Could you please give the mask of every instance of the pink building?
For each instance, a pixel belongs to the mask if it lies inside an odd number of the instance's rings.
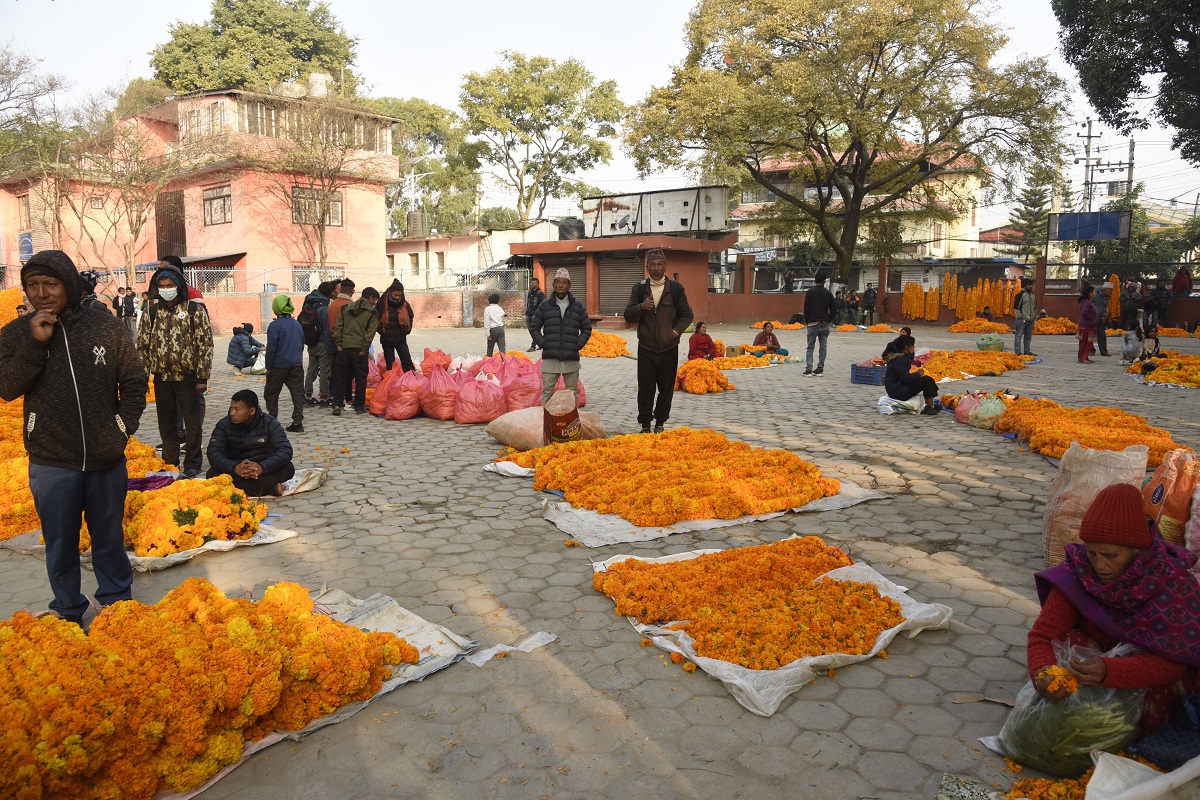
[[[122,122],[104,145],[51,175],[48,168],[0,180],[0,259],[6,287],[17,284],[20,265],[39,249],[63,248],[79,265],[113,273],[98,289],[102,295],[112,294],[134,274],[140,290],[162,256],[181,256],[192,280],[204,293],[217,327],[257,318],[246,313],[262,305],[249,295],[280,292],[304,295],[324,279],[343,275],[382,280],[387,271],[385,186],[398,180],[398,157],[392,155],[393,120],[325,97],[319,82],[305,98],[301,87],[269,95],[237,90],[214,90],[178,97]],[[223,305],[238,309],[225,321]]]

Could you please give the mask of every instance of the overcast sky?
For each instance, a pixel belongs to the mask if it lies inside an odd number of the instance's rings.
[[[420,97],[449,107],[456,107],[461,74],[494,67],[498,51],[508,49],[560,59],[579,57],[599,79],[615,79],[626,103],[641,99],[652,86],[668,82],[671,68],[684,56],[683,29],[693,0],[654,0],[618,5],[536,0],[514,3],[468,0],[435,3],[406,0],[334,0],[330,4],[347,32],[359,39],[357,71],[372,96]],[[148,52],[167,39],[172,21],[201,22],[210,15],[211,0],[0,0],[0,30],[18,47],[42,59],[45,68],[66,78],[79,96],[125,82],[135,76],[152,77]],[[1169,133],[1155,129],[1137,133],[1135,180],[1146,180],[1148,196],[1192,205],[1200,191],[1200,172],[1189,168],[1169,147]],[[989,16],[1007,27],[1011,42],[1001,60],[1020,54],[1050,54],[1059,71],[1074,82],[1074,74],[1057,55],[1057,24],[1047,0],[998,0]],[[635,190],[639,185],[634,168],[617,147],[615,162],[582,177],[594,184],[613,191]],[[1126,158],[1128,140],[1097,126],[1103,137],[1095,142],[1104,157],[1116,161]],[[684,183],[680,174],[651,176],[646,187],[669,188]],[[1000,206],[985,210],[983,226],[1002,224],[1008,209]],[[502,190],[490,189],[484,205],[505,204]],[[547,209],[552,214],[571,213],[571,203],[563,201]],[[1075,114],[1080,123],[1091,112],[1081,98]],[[1073,176],[1077,190],[1082,188],[1082,170]],[[1124,179],[1124,172],[1104,178]]]

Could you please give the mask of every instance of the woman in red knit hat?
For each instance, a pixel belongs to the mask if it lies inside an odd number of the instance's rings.
[[[1080,685],[1122,689],[1146,689],[1146,710],[1141,722],[1143,734],[1162,725],[1182,698],[1200,689],[1200,582],[1194,572],[1198,555],[1163,540],[1144,512],[1141,492],[1130,484],[1119,484],[1102,489],[1085,513],[1080,528],[1081,543],[1067,544],[1064,562],[1034,576],[1042,609],[1028,636],[1027,662],[1035,688],[1044,697],[1057,701],[1067,696],[1065,688],[1052,693],[1046,689],[1052,678],[1041,673],[1045,667],[1056,664],[1052,643],[1060,639],[1106,652],[1122,642],[1137,646],[1139,653],[1122,657],[1098,657],[1070,663]]]

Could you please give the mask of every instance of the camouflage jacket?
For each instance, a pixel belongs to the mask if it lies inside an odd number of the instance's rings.
[[[170,307],[156,300],[149,305],[140,322],[137,339],[137,349],[148,373],[163,381],[176,381],[188,379],[207,381],[210,376],[213,354],[213,336],[207,311],[203,304],[190,301]]]

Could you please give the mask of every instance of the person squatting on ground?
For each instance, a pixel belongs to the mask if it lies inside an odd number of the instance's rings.
[[[789,351],[781,348],[780,343],[774,331],[772,322],[766,322],[761,332],[757,334],[753,342],[753,346],[765,346],[767,354],[787,356]]]
[[[527,330],[531,332],[531,344],[527,352],[532,352],[538,349],[537,345],[532,340],[533,315],[536,310],[546,298],[545,293],[541,290],[538,278],[532,278],[530,282],[530,288],[525,297],[525,317]]]
[[[550,398],[561,374],[565,388],[573,392],[578,403],[578,382],[580,366],[580,352],[590,338],[592,330],[590,320],[583,305],[570,292],[570,275],[566,268],[558,268],[552,281],[553,292],[534,311],[530,332],[536,347],[544,352],[541,364],[543,385],[542,400],[543,406]]]
[[[253,337],[253,324],[248,322],[232,329],[233,334],[227,349],[227,364],[233,367],[235,374],[240,375],[242,371],[253,368],[260,352],[265,349],[265,345]]]
[[[406,339],[413,329],[415,316],[411,304],[406,300],[403,284],[395,278],[374,308],[379,321],[380,344],[384,356],[386,369],[391,370],[398,355],[404,373],[416,370]]]
[[[643,433],[650,433],[652,419],[655,433],[662,433],[670,414],[678,368],[680,336],[693,321],[693,313],[682,284],[666,277],[667,260],[663,250],[655,248],[646,253],[647,278],[634,285],[624,315],[626,322],[637,323],[638,351],[637,355],[638,407],[637,419]]]
[[[359,300],[343,306],[335,323],[333,338],[337,353],[333,378],[333,415],[340,415],[344,402],[351,397],[351,388],[353,383],[353,405],[355,412],[361,414],[367,412],[365,396],[369,371],[369,352],[379,326],[379,320],[374,311],[380,294],[371,286],[363,290]]]
[[[137,431],[146,403],[147,379],[143,365],[123,324],[107,312],[81,306],[84,289],[72,260],[60,250],[37,252],[21,269],[22,287],[34,309],[32,316],[22,316],[0,329],[0,398],[10,402],[23,397],[24,443],[29,459],[29,483],[46,546],[46,568],[54,598],[49,608],[58,615],[80,625],[90,602],[81,592],[79,545],[81,522],[86,519],[92,543],[92,565],[98,584],[96,600],[102,607],[131,598],[132,570],[125,549],[123,520],[127,481],[125,450],[129,437]]]
[[[290,433],[304,433],[303,420],[304,409],[303,384],[304,375],[303,360],[304,345],[303,332],[298,322],[290,315],[295,311],[289,296],[281,294],[275,297],[272,304],[272,310],[276,318],[268,325],[267,344],[265,357],[267,373],[264,393],[268,414],[277,419],[280,391],[286,384],[292,400],[292,423],[286,430]]]
[[[263,413],[257,396],[252,390],[240,390],[232,396],[228,415],[220,420],[215,426],[208,445],[209,470],[206,477],[211,478],[224,474],[232,475],[234,485],[248,496],[281,495],[281,484],[291,479],[296,473],[292,463],[293,449],[280,423],[272,416]]]
[[[827,277],[819,271],[815,277],[815,285],[806,292],[804,307],[804,317],[806,321],[807,342],[805,375],[822,376],[827,354],[827,343],[830,330],[830,322],[834,314],[835,298],[824,285]],[[818,363],[815,371],[813,367],[814,349],[818,341],[820,346]]]
[[[309,359],[304,386],[305,402],[311,406],[330,403],[330,383],[335,349],[332,339],[332,328],[329,323],[328,312],[330,301],[339,283],[335,281],[324,281],[315,290],[305,297],[297,321],[301,326]],[[318,393],[314,396],[314,383]]]
[[[173,265],[159,268],[150,278],[151,298],[140,322],[137,347],[147,372],[154,376],[158,425],[162,443],[162,459],[172,466],[179,463],[182,437],[187,441],[182,477],[193,478],[200,473],[203,461],[203,408],[200,397],[206,391],[212,363],[213,339],[208,314],[203,304],[187,300],[187,284],[181,271]],[[184,437],[179,436],[182,422]]]
[[[887,395],[892,399],[906,401],[922,393],[924,397],[925,407],[920,413],[931,415],[936,414],[940,411],[934,402],[938,394],[937,382],[931,377],[924,375],[923,370],[911,371],[915,350],[915,339],[909,335],[900,335],[884,351],[883,357],[887,360],[884,382]]]
[[[504,323],[506,312],[499,304],[500,294],[492,292],[488,297],[489,305],[484,309],[483,318],[483,326],[486,337],[487,356],[492,356],[494,348],[498,345],[502,357],[507,351]]]

